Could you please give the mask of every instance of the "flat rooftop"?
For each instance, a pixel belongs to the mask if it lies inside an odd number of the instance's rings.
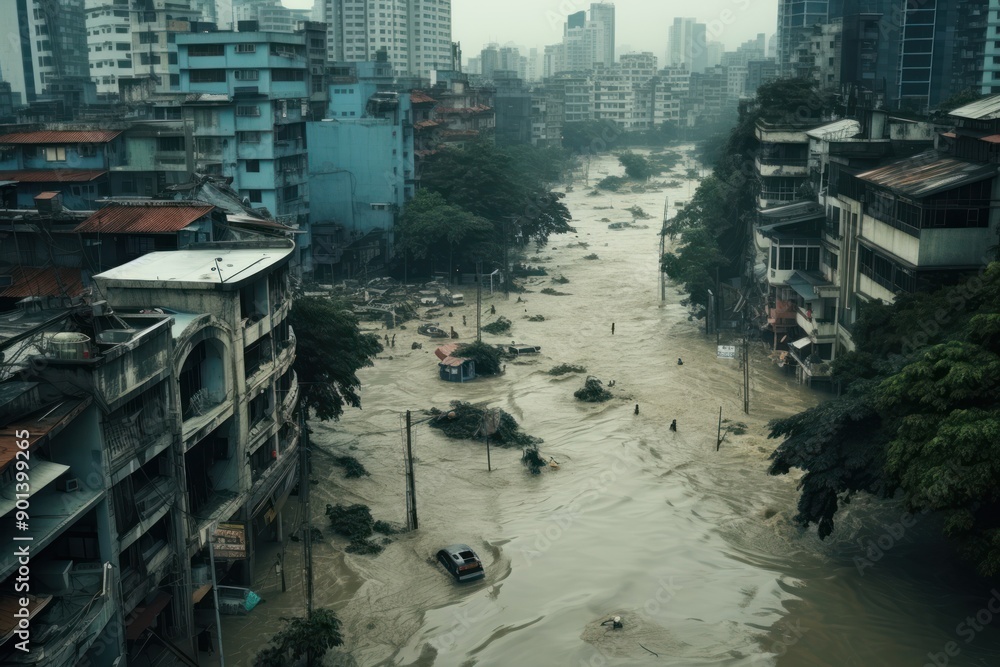
[[[151,252],[128,263],[93,276],[102,286],[142,288],[154,287],[156,283],[168,283],[196,289],[213,289],[215,285],[237,285],[288,261],[296,248],[290,241],[286,243],[271,243],[207,244],[199,245],[197,249]]]

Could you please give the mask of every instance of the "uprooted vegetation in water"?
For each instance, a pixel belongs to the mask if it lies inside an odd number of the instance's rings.
[[[583,259],[588,260],[598,260],[599,258],[597,254],[593,253],[583,257]]]
[[[552,282],[559,284],[566,284],[570,282],[569,279],[562,275],[559,276],[552,279]]]
[[[652,217],[647,213],[638,205],[634,205],[626,209],[632,215],[634,219],[649,219]]]
[[[482,327],[482,331],[494,335],[504,334],[510,331],[512,324],[512,322],[504,316],[500,316],[497,320]]]
[[[604,402],[613,398],[612,393],[606,390],[602,381],[594,376],[589,376],[586,380],[584,386],[580,389],[574,392],[574,397],[581,401],[588,402]]]
[[[484,376],[501,374],[501,361],[507,357],[499,348],[480,341],[460,345],[453,356],[474,360],[477,375]]]
[[[548,463],[541,455],[536,444],[524,448],[521,460],[523,465],[534,475],[540,474],[542,469],[548,467]]]
[[[571,373],[582,373],[586,372],[586,368],[580,365],[566,364],[560,364],[547,371],[548,375],[559,376]]]
[[[723,419],[722,422],[725,431],[734,435],[742,435],[746,433],[748,428],[747,423],[736,421],[732,421],[728,419]]]
[[[484,435],[483,429],[487,411],[484,406],[460,401],[452,401],[450,410],[444,411],[432,408],[428,411],[431,416],[429,425],[440,430],[449,438],[483,441]],[[542,443],[541,439],[524,433],[511,415],[505,411],[496,409],[499,414],[497,428],[490,436],[490,443],[502,447],[520,446],[525,447]]]
[[[529,322],[541,322],[545,321],[546,318],[542,315],[540,314],[536,314],[538,315],[533,315],[527,318]]]
[[[358,478],[371,475],[367,470],[355,457],[347,455],[333,457],[333,461],[335,465],[344,469],[345,478]]]
[[[552,288],[543,288],[540,293],[548,295],[557,296],[565,296],[570,294],[558,291]]]
[[[345,551],[358,554],[373,555],[380,553],[390,540],[384,537],[381,543],[373,541],[373,537],[376,532],[387,536],[399,532],[384,521],[377,521],[373,519],[369,507],[362,504],[356,504],[348,506],[327,504],[325,512],[334,532],[349,538],[350,542]]]

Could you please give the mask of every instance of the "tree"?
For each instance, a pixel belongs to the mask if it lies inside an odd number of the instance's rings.
[[[397,228],[397,247],[415,259],[428,261],[432,268],[440,263],[446,263],[450,275],[454,262],[463,263],[489,255],[494,229],[490,222],[459,207],[447,203],[439,193],[422,190],[408,203]]]
[[[807,471],[800,483],[797,521],[804,527],[816,522],[821,538],[831,534],[840,504],[861,491],[885,498],[900,494],[913,511],[936,512],[943,518],[944,534],[958,541],[961,550],[984,576],[1000,574],[1000,264],[992,263],[983,274],[933,292],[908,295],[887,306],[872,307],[862,313],[855,342],[858,350],[844,355],[834,368],[849,384],[846,394],[786,419],[772,421],[770,437],[783,439],[772,455],[771,474],[785,474],[793,467]]]
[[[372,360],[383,348],[376,335],[360,332],[358,320],[346,302],[319,297],[301,297],[294,301],[289,319],[297,338],[296,357],[294,368],[301,387],[300,402],[307,412],[311,410],[321,420],[339,419],[346,405],[360,408],[361,400],[357,392],[361,384],[356,374],[359,369],[373,365]]]
[[[632,179],[644,181],[661,172],[647,159],[641,155],[630,152],[622,154],[619,158],[619,162],[625,169],[626,176]]]
[[[448,204],[454,205],[492,222],[499,246],[514,240],[518,232],[526,239],[532,237],[544,243],[551,234],[575,231],[570,225],[571,215],[561,200],[565,195],[552,192],[529,171],[524,170],[510,152],[485,142],[477,142],[462,149],[446,150],[435,154],[427,163],[422,179],[423,187],[442,196]]]
[[[305,658],[307,667],[322,663],[322,659],[329,649],[344,644],[340,629],[341,622],[330,609],[321,608],[313,611],[310,617],[280,618],[286,625],[270,639],[269,646],[258,653],[255,659],[255,667],[286,667]]]
[[[562,129],[562,143],[563,147],[576,153],[587,154],[592,154],[604,152],[615,146],[623,136],[623,132],[611,121],[588,120],[584,121],[565,123]]]

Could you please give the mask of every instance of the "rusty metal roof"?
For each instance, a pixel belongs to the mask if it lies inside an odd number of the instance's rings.
[[[963,185],[993,177],[997,174],[997,165],[970,162],[943,156],[935,151],[929,151],[915,156],[894,162],[886,166],[862,173],[857,176],[862,181],[891,190],[909,197],[920,198]]]
[[[92,181],[108,173],[102,170],[66,169],[49,169],[42,170],[0,171],[0,180],[8,180],[22,183],[33,182],[47,183],[60,182],[87,182]]]
[[[80,269],[65,267],[35,267],[17,266],[8,271],[12,279],[12,285],[0,289],[0,298],[23,298],[33,296],[61,296],[76,297],[84,292]]]
[[[449,357],[455,353],[459,347],[459,344],[453,343],[449,343],[436,348],[435,354],[439,359],[443,360]]]
[[[412,91],[410,94],[411,104],[431,103],[436,103],[437,101],[421,91]]]
[[[955,109],[949,112],[949,116],[978,120],[991,120],[1000,119],[1000,95],[994,95],[971,103]]]
[[[47,438],[58,433],[88,406],[92,403],[92,398],[88,396],[83,398],[67,398],[55,406],[47,405],[34,413],[16,420],[0,428],[0,471],[5,470],[14,460],[18,449],[17,440],[27,439],[29,452]],[[26,431],[30,434],[25,438],[15,437],[19,431]]]
[[[121,134],[120,130],[57,131],[46,130],[47,131],[23,132],[13,133],[0,136],[0,144],[61,144],[84,143],[108,143]]]
[[[441,124],[437,121],[433,120],[422,120],[414,123],[414,129],[422,129],[435,127]]]
[[[180,201],[145,201],[128,204],[118,203],[102,207],[73,230],[78,233],[173,233],[179,231],[195,221],[211,212],[215,207],[210,205]]]

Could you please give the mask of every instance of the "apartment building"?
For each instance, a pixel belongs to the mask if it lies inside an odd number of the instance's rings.
[[[105,97],[118,96],[118,78],[133,76],[134,72],[132,58],[131,11],[129,0],[86,0],[86,25],[90,75],[96,85],[98,94]]]

